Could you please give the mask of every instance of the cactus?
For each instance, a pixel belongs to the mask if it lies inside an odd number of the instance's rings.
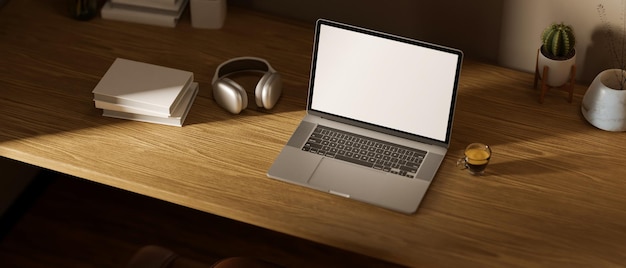
[[[543,32],[541,38],[543,43],[542,50],[546,56],[555,59],[568,59],[573,55],[574,51],[574,47],[576,42],[573,30],[571,26],[562,23],[558,24],[555,23],[546,28]]]

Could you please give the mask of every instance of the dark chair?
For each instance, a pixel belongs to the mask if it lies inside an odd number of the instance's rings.
[[[202,263],[191,259],[182,257],[170,250],[159,246],[151,245],[143,247],[136,252],[127,265],[127,268],[276,268],[280,266],[259,259],[244,257],[233,257],[225,258],[211,264]]]

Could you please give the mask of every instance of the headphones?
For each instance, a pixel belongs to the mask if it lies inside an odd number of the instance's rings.
[[[255,94],[256,105],[268,109],[272,109],[280,97],[282,90],[282,83],[280,74],[276,72],[266,60],[255,57],[239,57],[228,60],[219,65],[216,70],[212,81],[213,91],[213,96],[218,105],[233,114],[238,114],[248,106],[248,99],[247,94],[244,88],[225,76],[240,72],[261,72],[263,75],[256,85]]]

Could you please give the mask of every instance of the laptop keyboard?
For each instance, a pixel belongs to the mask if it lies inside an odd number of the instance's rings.
[[[415,178],[416,173],[426,154],[425,151],[420,150],[351,133],[324,126],[318,125],[301,150],[321,155],[388,172],[401,175],[410,178]]]

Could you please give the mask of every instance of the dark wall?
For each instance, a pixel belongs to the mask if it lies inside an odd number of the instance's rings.
[[[477,1],[455,0],[391,0],[387,1],[361,0],[324,0],[302,1],[278,0],[267,1],[259,0],[229,0],[229,4],[254,9],[276,15],[312,22],[319,18],[325,18],[413,38],[458,48],[464,51],[467,57],[493,62],[497,59],[499,42],[503,0],[487,0]]]

